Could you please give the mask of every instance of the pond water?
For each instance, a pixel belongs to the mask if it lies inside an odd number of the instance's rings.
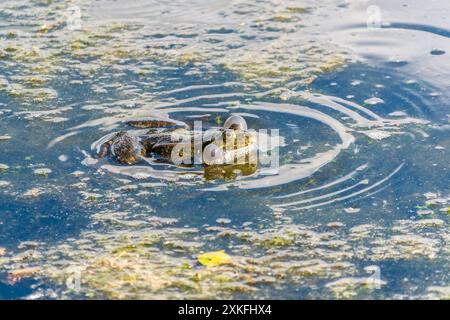
[[[445,1],[345,1],[217,0],[163,1],[158,0],[100,1],[0,1],[0,299],[109,298],[160,299],[203,298],[346,299],[350,298],[417,299],[450,298],[449,270],[450,210],[450,115],[448,90],[450,83],[450,4]],[[127,128],[123,121],[134,117],[157,116],[183,121],[201,118],[209,126],[220,125],[231,114],[243,115],[252,130],[279,130],[279,141],[272,146],[279,156],[276,170],[260,164],[254,171],[209,180],[202,167],[189,168],[151,162],[128,167],[110,160],[95,161],[93,146],[103,136]],[[206,267],[198,259],[204,252],[226,252],[228,262]]]

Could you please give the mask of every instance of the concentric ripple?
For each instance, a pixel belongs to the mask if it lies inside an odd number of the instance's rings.
[[[330,95],[299,90],[295,91],[285,88],[258,93],[245,93],[245,89],[237,81],[223,84],[199,85],[160,92],[161,100],[128,110],[122,109],[118,114],[89,120],[67,130],[65,134],[50,143],[50,147],[86,130],[109,131],[107,135],[92,143],[91,150],[83,151],[86,156],[83,163],[99,170],[151,183],[175,182],[185,186],[190,185],[203,191],[222,191],[240,189],[259,191],[274,196],[269,203],[274,210],[299,210],[315,208],[340,202],[347,202],[372,195],[384,189],[405,164],[401,160],[382,166],[376,166],[380,146],[387,146],[387,150],[383,150],[384,156],[396,158],[395,153],[406,140],[424,131],[419,128],[429,124],[427,120],[408,116],[405,110],[392,112],[387,116],[380,116],[369,103],[361,105],[354,101]],[[179,120],[200,119],[207,125],[214,125],[218,118],[223,120],[232,114],[238,114],[246,117],[250,128],[257,130],[266,129],[268,136],[274,128],[279,130],[280,138],[272,137],[270,149],[280,155],[275,169],[271,164],[259,164],[255,173],[247,176],[239,176],[233,181],[218,180],[214,181],[204,181],[202,167],[189,168],[155,162],[148,158],[145,164],[130,166],[119,165],[113,161],[92,159],[101,143],[118,130],[129,129],[122,122],[129,118],[148,116]],[[331,178],[314,178],[330,171],[340,171]],[[345,165],[338,169],[341,161],[351,161]],[[230,89],[234,91],[229,93],[218,93]],[[310,180],[318,180],[311,186]],[[283,98],[273,101],[276,96]]]

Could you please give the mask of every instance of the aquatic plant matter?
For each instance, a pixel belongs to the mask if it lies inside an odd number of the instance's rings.
[[[34,268],[30,267],[29,268],[25,268],[17,269],[11,271],[8,276],[8,282],[11,284],[13,284],[19,281],[24,278],[28,278],[33,276],[34,275],[38,272],[38,268]]]
[[[329,283],[325,286],[338,298],[343,298],[345,299],[354,298],[361,294],[361,291],[368,291],[370,297],[370,292],[375,290],[387,283],[384,281],[375,279],[368,277],[358,278],[343,278]]]
[[[52,171],[51,169],[47,168],[37,168],[39,169],[35,169],[34,172],[37,175],[47,177]]]
[[[449,253],[444,251],[443,237],[448,235],[448,228],[441,228],[425,233],[419,222],[407,221],[398,221],[394,228],[390,230],[380,226],[360,226],[337,232],[321,231],[317,228],[291,224],[285,227],[266,229],[262,235],[257,231],[215,226],[202,229],[173,227],[174,221],[155,217],[150,221],[132,225],[127,213],[111,212],[101,212],[93,219],[98,222],[103,221],[104,232],[86,231],[78,239],[68,239],[59,245],[40,244],[31,251],[19,253],[8,252],[6,268],[10,270],[21,268],[33,268],[33,275],[51,279],[63,285],[75,270],[80,274],[81,287],[79,292],[87,297],[105,297],[121,299],[134,298],[197,298],[230,297],[234,294],[241,294],[248,297],[258,296],[258,287],[262,284],[276,287],[291,282],[314,289],[323,278],[331,280],[327,286],[331,294],[343,298],[376,294],[372,287],[385,284],[385,279],[375,283],[366,271],[359,272],[354,263],[358,260],[378,262],[397,259],[414,261],[418,259],[446,259]],[[197,263],[195,255],[211,241],[226,240],[234,259],[221,251],[211,252],[198,256],[198,261],[211,268],[205,268]],[[356,232],[356,228],[371,231],[380,230],[368,238],[357,238],[348,236]],[[291,241],[272,242],[286,235]],[[69,289],[60,291],[61,296],[71,293]]]
[[[69,72],[73,72],[91,76],[124,61],[132,61],[136,68],[130,66],[128,70],[144,76],[148,71],[144,63],[161,63],[171,65],[193,65],[197,68],[214,66],[224,68],[236,74],[243,80],[259,86],[270,87],[296,80],[304,80],[307,85],[318,74],[334,70],[344,64],[346,54],[323,39],[307,34],[308,27],[317,23],[318,13],[309,19],[311,12],[320,8],[296,9],[295,1],[277,2],[274,7],[252,2],[230,2],[224,7],[209,14],[223,17],[223,27],[213,30],[208,24],[202,25],[185,22],[172,26],[162,23],[137,20],[133,22],[98,22],[96,17],[103,9],[101,4],[97,6],[87,1],[77,1],[77,5],[84,14],[81,30],[71,30],[65,27],[65,21],[58,17],[64,17],[69,4],[63,1],[53,1],[45,4],[45,10],[36,11],[34,6],[22,1],[14,5],[2,4],[5,11],[9,13],[7,19],[13,21],[20,12],[24,26],[20,36],[20,47],[16,47],[16,37],[7,37],[3,45],[4,60],[13,68],[21,72],[22,76],[9,78],[2,89],[12,97],[27,102],[44,102],[58,99],[58,93],[52,88],[56,78]],[[271,38],[266,36],[267,30],[278,30]],[[36,29],[35,20],[47,22]],[[250,37],[259,41],[247,41]],[[22,18],[33,15],[33,19]],[[153,41],[147,41],[149,34]],[[228,40],[222,39],[225,33]],[[88,82],[94,87],[93,80]]]
[[[10,182],[2,180],[0,180],[0,188],[5,188],[10,185]]]

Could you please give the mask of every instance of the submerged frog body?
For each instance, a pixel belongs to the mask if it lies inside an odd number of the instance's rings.
[[[244,176],[256,172],[256,166],[252,157],[256,144],[256,136],[248,130],[246,120],[239,116],[231,116],[225,122],[223,127],[211,128],[207,130],[193,130],[184,122],[148,118],[127,121],[127,124],[135,128],[148,129],[145,133],[137,134],[133,132],[122,131],[115,134],[100,146],[97,158],[102,158],[110,155],[122,164],[132,165],[141,161],[143,157],[151,157],[161,162],[171,163],[181,165],[203,164],[205,168],[205,177],[211,179],[215,177],[230,179],[236,176],[235,171],[240,171]]]

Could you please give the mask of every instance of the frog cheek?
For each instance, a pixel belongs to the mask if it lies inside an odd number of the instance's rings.
[[[242,130],[247,130],[248,128],[247,124],[244,118],[240,116],[236,115],[232,115],[234,116],[231,116],[225,121],[224,126],[225,129]]]
[[[130,154],[123,162],[129,165],[133,165],[139,162],[140,162],[141,158],[138,154]]]
[[[204,148],[203,153],[203,162],[207,165],[212,165],[223,164],[225,159],[225,154],[223,150],[216,145],[212,143],[211,143]]]

